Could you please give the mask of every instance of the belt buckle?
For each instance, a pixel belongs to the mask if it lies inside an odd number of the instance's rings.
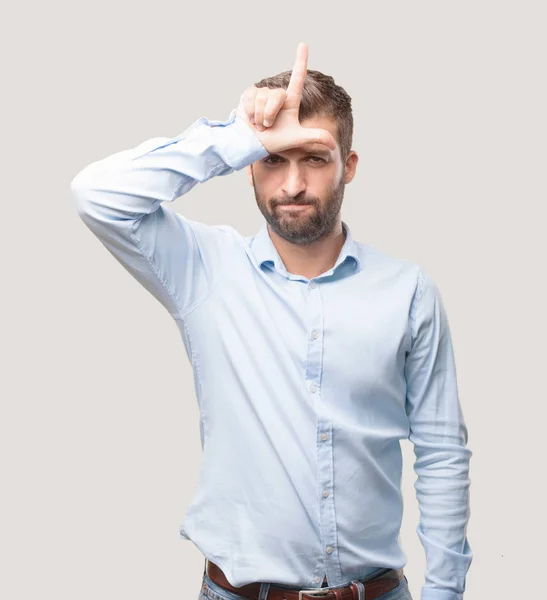
[[[316,596],[324,596],[328,595],[331,590],[326,590],[323,588],[321,589],[303,590],[299,590],[298,593],[298,600],[303,600],[302,595],[304,594]]]

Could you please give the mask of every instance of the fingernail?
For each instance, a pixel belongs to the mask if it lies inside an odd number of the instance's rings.
[[[268,127],[271,126],[271,122],[268,120],[264,120],[263,123],[264,121],[264,125]]]

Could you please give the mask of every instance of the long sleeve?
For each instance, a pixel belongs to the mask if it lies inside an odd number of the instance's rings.
[[[70,184],[80,218],[114,257],[151,293],[159,300],[172,316],[183,314],[208,293],[219,274],[223,252],[229,242],[231,227],[222,225],[213,226],[190,220],[160,203],[173,201],[193,188],[197,183],[241,169],[268,154],[256,135],[236,114],[235,108],[227,121],[211,121],[203,116],[174,138],[152,138],[130,149],[121,151],[90,164],[77,174]]]
[[[416,530],[426,554],[426,572],[420,600],[463,600],[467,572],[473,557],[466,535],[470,513],[469,500],[469,463],[472,452],[467,446],[468,434],[459,399],[452,342],[446,313],[437,285],[427,274],[420,270],[410,315],[413,342],[406,361],[407,398],[406,409],[410,424],[410,439],[414,446],[415,460],[414,469],[417,475],[415,488],[420,511],[420,521]]]

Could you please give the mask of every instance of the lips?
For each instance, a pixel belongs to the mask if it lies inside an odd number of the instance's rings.
[[[282,208],[286,208],[295,209],[304,208],[311,205],[310,203],[306,204],[293,204],[277,205]]]

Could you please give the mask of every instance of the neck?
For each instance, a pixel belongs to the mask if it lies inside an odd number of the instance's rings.
[[[273,231],[268,224],[268,230],[270,237],[288,272],[296,275],[300,275],[310,279],[327,271],[333,267],[345,242],[345,236],[340,219],[337,224],[327,236],[309,245],[300,245],[289,242]]]

